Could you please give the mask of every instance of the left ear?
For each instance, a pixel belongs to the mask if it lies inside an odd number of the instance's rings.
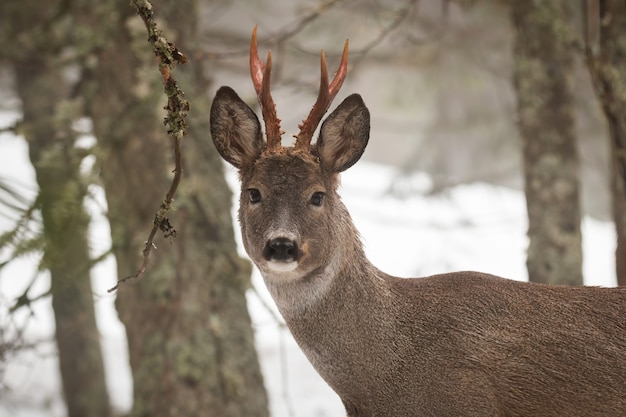
[[[346,170],[359,160],[362,155],[369,140],[370,120],[369,112],[360,95],[354,94],[347,97],[330,115],[323,123],[320,130],[320,134],[315,146],[321,162],[335,172],[340,172]]]
[[[210,131],[213,142],[218,152],[227,162],[240,169],[254,162],[259,156],[265,144],[261,132],[261,127],[255,114],[249,106],[229,87],[224,86],[218,90],[212,104],[210,114]]]

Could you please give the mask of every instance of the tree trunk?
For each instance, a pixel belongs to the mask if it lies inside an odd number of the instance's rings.
[[[164,242],[152,253],[147,272],[138,281],[130,281],[119,288],[117,304],[121,320],[126,326],[134,384],[133,416],[218,415],[228,417],[266,417],[268,413],[267,399],[255,351],[253,334],[244,294],[249,285],[250,265],[237,256],[231,214],[231,193],[224,179],[222,164],[209,143],[207,83],[203,78],[201,63],[193,60],[197,37],[196,33],[197,3],[192,1],[178,2],[163,2],[154,3],[155,10],[178,34],[177,47],[193,59],[189,65],[177,68],[175,74],[193,106],[188,119],[189,135],[183,140],[184,178],[176,196],[172,220],[178,236],[172,244]],[[166,102],[155,60],[151,52],[142,23],[126,2],[109,1],[119,20],[109,42],[98,54],[98,64],[93,70],[89,105],[95,132],[100,146],[99,163],[108,201],[114,248],[120,277],[131,275],[141,263],[138,255],[149,232],[154,215],[169,186],[171,168],[169,142],[159,110]]]
[[[42,51],[31,51],[32,58],[15,64],[19,97],[22,99],[25,134],[40,190],[38,198],[42,216],[45,240],[44,265],[50,271],[52,302],[56,326],[56,337],[64,396],[69,417],[109,417],[111,413],[105,381],[103,362],[96,325],[89,271],[91,266],[87,239],[89,218],[83,206],[87,186],[80,174],[80,159],[75,148],[71,125],[74,115],[61,74],[61,69],[47,66],[47,60],[38,56]]]
[[[612,149],[612,157],[613,165],[611,191],[612,191],[612,201],[613,215],[617,238],[615,253],[616,263],[616,277],[618,286],[626,286],[626,204],[625,179],[620,173],[621,169],[619,165],[619,153],[626,153],[626,146],[620,151],[614,146]],[[619,135],[626,144],[626,130],[622,130]],[[626,110],[626,102],[622,102],[622,109]]]
[[[587,61],[597,96],[607,120],[611,142],[612,176],[612,186],[613,214],[617,235],[616,258],[616,272],[618,285],[626,287],[626,96],[626,6],[623,2],[613,1],[586,1],[586,35]]]
[[[523,147],[525,186],[529,223],[528,232],[529,242],[527,265],[530,281],[555,284],[582,285],[582,251],[580,223],[581,219],[579,199],[579,160],[574,129],[574,113],[571,80],[574,55],[573,43],[568,33],[568,0],[542,2],[536,1],[515,0],[511,4],[511,18],[516,31],[514,43],[514,83],[517,95],[518,121]]]

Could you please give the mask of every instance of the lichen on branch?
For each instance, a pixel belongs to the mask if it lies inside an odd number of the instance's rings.
[[[187,58],[173,43],[169,42],[155,22],[152,4],[146,0],[131,0],[132,4],[145,25],[148,35],[148,41],[152,48],[154,53],[157,58],[158,68],[163,80],[164,91],[168,99],[167,104],[164,108],[167,112],[163,122],[167,132],[173,140],[173,149],[175,165],[174,174],[171,185],[154,217],[153,226],[145,243],[142,253],[143,258],[142,263],[134,274],[120,279],[117,284],[107,291],[114,292],[122,283],[131,279],[140,277],[146,270],[151,250],[155,247],[154,241],[157,231],[161,230],[166,238],[173,239],[176,235],[176,230],[171,224],[167,216],[171,208],[174,197],[182,176],[182,160],[181,145],[183,137],[187,134],[186,116],[190,108],[189,102],[185,99],[185,95],[172,75],[175,65],[187,63]]]

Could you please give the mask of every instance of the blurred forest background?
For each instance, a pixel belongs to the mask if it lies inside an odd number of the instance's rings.
[[[582,285],[581,215],[615,222],[617,281],[626,286],[626,213],[624,180],[626,169],[626,10],[621,1],[383,0],[153,0],[152,5],[159,29],[189,60],[172,72],[190,105],[183,147],[183,176],[170,217],[177,234],[171,245],[159,237],[145,278],[120,287],[115,306],[126,329],[133,386],[132,416],[196,415],[207,409],[220,416],[268,416],[269,411],[245,297],[250,285],[251,264],[237,254],[231,215],[231,192],[224,178],[223,166],[210,143],[208,121],[211,96],[220,85],[232,85],[251,105],[256,105],[247,65],[251,29],[258,24],[260,51],[271,49],[274,62],[272,90],[287,138],[310,109],[318,90],[320,49],[325,49],[330,69],[335,67],[345,39],[350,38],[349,74],[336,103],[352,92],[360,92],[372,114],[371,141],[364,158],[400,168],[389,192],[401,197],[418,192],[438,195],[459,184],[485,182],[526,191],[529,220],[528,270],[530,281]],[[0,269],[25,256],[39,264],[34,277],[0,276],[1,280],[19,280],[19,296],[0,296],[0,399],[9,385],[2,371],[19,352],[37,347],[27,336],[33,304],[51,300],[55,323],[55,340],[67,413],[69,417],[114,416],[107,391],[89,271],[102,260],[115,258],[119,279],[132,274],[141,263],[140,252],[171,181],[175,162],[163,120],[167,103],[161,74],[136,8],[146,1],[88,0],[3,0],[0,6],[0,109],[6,116],[0,139],[17,135],[27,143],[39,190],[25,190],[15,179],[0,177],[0,211],[3,217]],[[104,193],[113,246],[94,255],[88,240],[90,216],[85,207],[99,193]],[[413,182],[414,172],[427,172],[431,181],[426,188]],[[49,279],[49,288],[39,291],[41,279]]]

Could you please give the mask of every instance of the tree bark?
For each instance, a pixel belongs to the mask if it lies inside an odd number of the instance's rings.
[[[511,18],[516,31],[514,43],[514,69],[513,78],[517,96],[518,122],[523,148],[525,187],[529,222],[528,231],[529,243],[527,259],[529,281],[556,284],[579,285],[583,283],[582,274],[582,251],[580,223],[581,219],[579,197],[579,160],[574,129],[574,114],[571,79],[575,52],[568,28],[568,0],[543,2],[537,1],[516,0],[511,3]]]
[[[177,68],[175,74],[193,107],[188,119],[189,133],[183,142],[184,179],[176,196],[172,220],[178,236],[173,243],[159,243],[142,278],[121,286],[118,291],[117,308],[127,331],[134,386],[133,416],[219,415],[229,417],[267,417],[268,411],[267,398],[255,351],[253,334],[245,297],[251,271],[250,264],[237,256],[231,214],[231,193],[224,179],[222,164],[209,143],[207,83],[203,76],[201,63],[193,60],[197,37],[197,2],[162,1],[154,4],[156,11],[178,35],[174,41],[179,49],[192,58],[191,64]],[[91,73],[89,108],[101,151],[98,158],[108,202],[114,249],[120,277],[131,275],[142,262],[138,256],[149,231],[154,215],[169,186],[171,166],[168,141],[159,110],[166,102],[155,60],[150,50],[143,25],[132,9],[124,2],[108,1],[118,19],[116,27],[109,35],[112,39],[97,54],[97,64]]]
[[[626,154],[626,146],[622,148],[618,148],[616,144],[615,136],[619,135],[619,137],[626,145],[626,130],[620,129],[619,133],[613,133],[614,129],[610,129],[612,138],[614,138],[612,150],[612,159],[613,165],[611,186],[612,196],[612,210],[616,233],[616,247],[615,251],[616,267],[616,277],[618,286],[626,286],[626,190],[626,180],[621,173],[625,166],[626,162],[620,163],[620,155]],[[626,102],[622,102],[622,109],[626,111]],[[625,113],[621,113],[623,118]],[[622,85],[626,86],[626,82]]]
[[[56,326],[56,338],[64,396],[69,417],[109,417],[111,413],[106,387],[103,362],[96,323],[89,272],[91,266],[87,234],[90,219],[83,206],[87,185],[79,172],[81,159],[74,145],[72,101],[67,99],[68,91],[61,76],[62,69],[50,66],[42,51],[30,51],[30,58],[15,64],[18,92],[22,101],[25,135],[29,145],[30,158],[35,170],[40,190],[38,198],[43,222],[43,231],[45,239],[44,265],[50,272],[52,302]]]
[[[618,285],[626,287],[626,117],[626,5],[622,2],[608,0],[604,1],[587,1],[585,13],[586,19],[586,34],[587,64],[592,77],[595,91],[607,120],[611,142],[612,178],[612,207],[617,237],[616,254],[616,272]]]

